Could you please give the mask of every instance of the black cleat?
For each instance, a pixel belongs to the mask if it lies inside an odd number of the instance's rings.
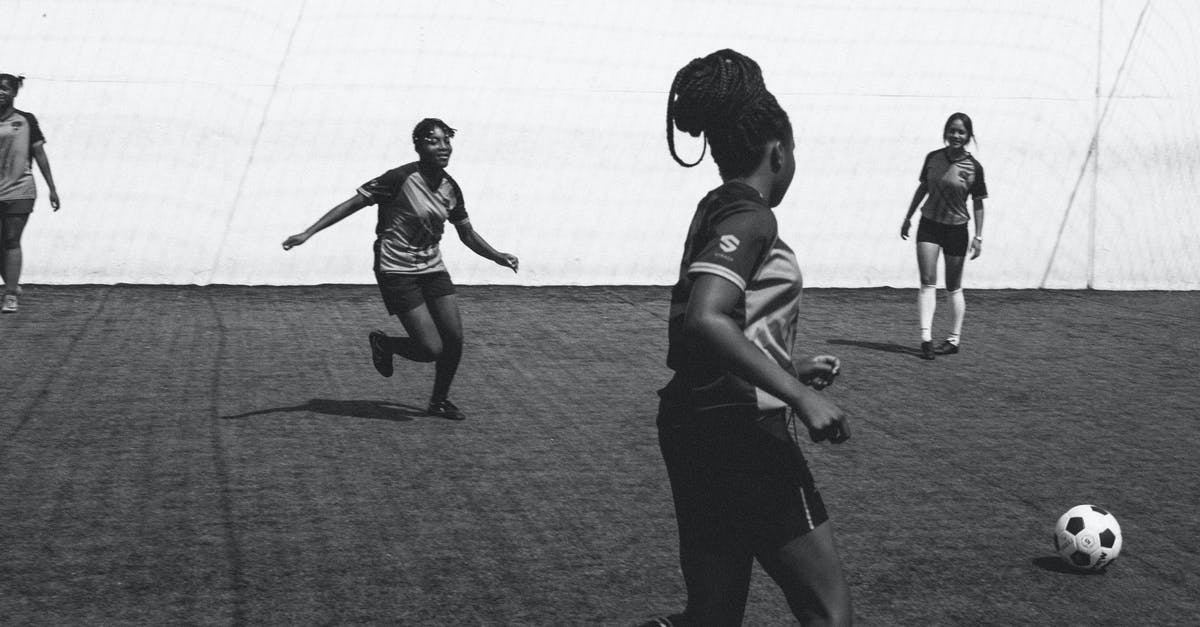
[[[935,353],[933,348],[932,341],[926,341],[921,343],[921,358],[927,360],[935,360]]]
[[[448,399],[439,401],[431,401],[427,409],[429,415],[460,421],[466,419],[466,415],[450,401]]]
[[[939,355],[948,355],[957,354],[960,350],[958,345],[947,340],[939,344],[935,351]]]
[[[371,351],[372,361],[375,368],[383,377],[391,377],[394,371],[393,366],[392,354],[386,345],[387,338],[386,334],[376,329],[369,334],[369,340]]]

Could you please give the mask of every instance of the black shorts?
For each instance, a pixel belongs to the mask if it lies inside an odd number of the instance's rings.
[[[761,413],[754,407],[734,407],[701,413],[662,403],[658,415],[659,441],[673,493],[681,547],[756,553],[773,550],[806,533],[828,520],[828,514],[799,446],[792,436],[786,410]]]
[[[967,223],[956,225],[944,224],[922,217],[919,223],[917,234],[917,241],[935,243],[942,247],[945,255],[965,257],[968,251],[970,240]]]
[[[411,310],[433,299],[455,294],[456,289],[447,271],[418,274],[383,273],[377,272],[376,277],[384,302],[389,314],[397,315]]]
[[[27,214],[32,213],[35,202],[35,198],[23,199],[0,200],[0,215]]]

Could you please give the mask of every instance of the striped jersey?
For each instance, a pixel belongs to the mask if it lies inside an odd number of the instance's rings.
[[[378,205],[374,268],[377,273],[421,274],[446,270],[439,246],[446,221],[459,227],[469,222],[462,193],[458,185],[448,173],[442,171],[437,181],[431,184],[419,171],[419,162],[412,162],[391,170],[363,184],[356,191],[370,203]]]
[[[33,146],[46,141],[35,116],[30,113],[12,109],[9,115],[0,120],[0,201],[23,199],[31,199],[36,197],[36,185],[33,177],[31,165]]]
[[[683,321],[694,280],[701,274],[714,274],[731,282],[744,292],[732,315],[747,339],[787,372],[796,373],[791,357],[797,329],[802,288],[802,278],[795,254],[778,236],[775,215],[757,191],[744,183],[729,182],[709,192],[698,205],[687,236],[678,279],[672,290],[669,320],[669,344],[667,364],[674,372],[673,379],[658,393],[667,401],[700,410],[736,405],[755,406],[762,411],[786,407],[784,402],[725,371],[710,350],[696,344],[683,333]]]
[[[970,220],[967,208],[967,197],[971,196],[975,199],[983,199],[987,197],[987,189],[982,165],[968,152],[964,152],[957,159],[951,160],[946,149],[939,149],[927,154],[919,176],[919,181],[925,185],[928,195],[921,209],[921,216],[939,223],[951,225],[965,224]]]

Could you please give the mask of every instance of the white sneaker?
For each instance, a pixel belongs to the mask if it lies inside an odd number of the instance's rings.
[[[18,299],[16,294],[5,294],[3,298],[3,303],[0,307],[0,313],[16,313],[18,310]]]

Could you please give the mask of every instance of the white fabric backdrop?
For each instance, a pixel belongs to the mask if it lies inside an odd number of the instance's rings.
[[[407,132],[423,116],[441,117],[460,130],[450,171],[462,185],[474,225],[492,244],[523,259],[518,276],[473,255],[449,232],[444,247],[452,274],[460,284],[671,284],[684,235],[695,201],[719,180],[711,160],[689,171],[669,158],[664,139],[666,93],[675,71],[692,58],[728,46],[755,57],[797,128],[800,169],[779,214],[783,237],[798,251],[809,286],[915,286],[917,277],[912,243],[899,240],[898,229],[924,154],[940,145],[941,124],[955,110],[973,116],[989,187],[985,254],[968,265],[965,283],[970,288],[1200,289],[1200,219],[1196,210],[1200,164],[1200,4],[1185,0],[1073,0],[1054,3],[964,0],[829,2],[814,0],[610,0],[605,2],[450,0],[436,3],[354,0],[193,1],[113,0],[7,0],[0,71],[28,76],[16,105],[39,116],[65,209],[53,215],[42,195],[25,237],[25,283],[218,283],[263,284],[369,283],[374,210],[368,208],[286,254],[278,245],[377,174],[414,158]],[[698,155],[699,142],[680,136],[681,152]]]

